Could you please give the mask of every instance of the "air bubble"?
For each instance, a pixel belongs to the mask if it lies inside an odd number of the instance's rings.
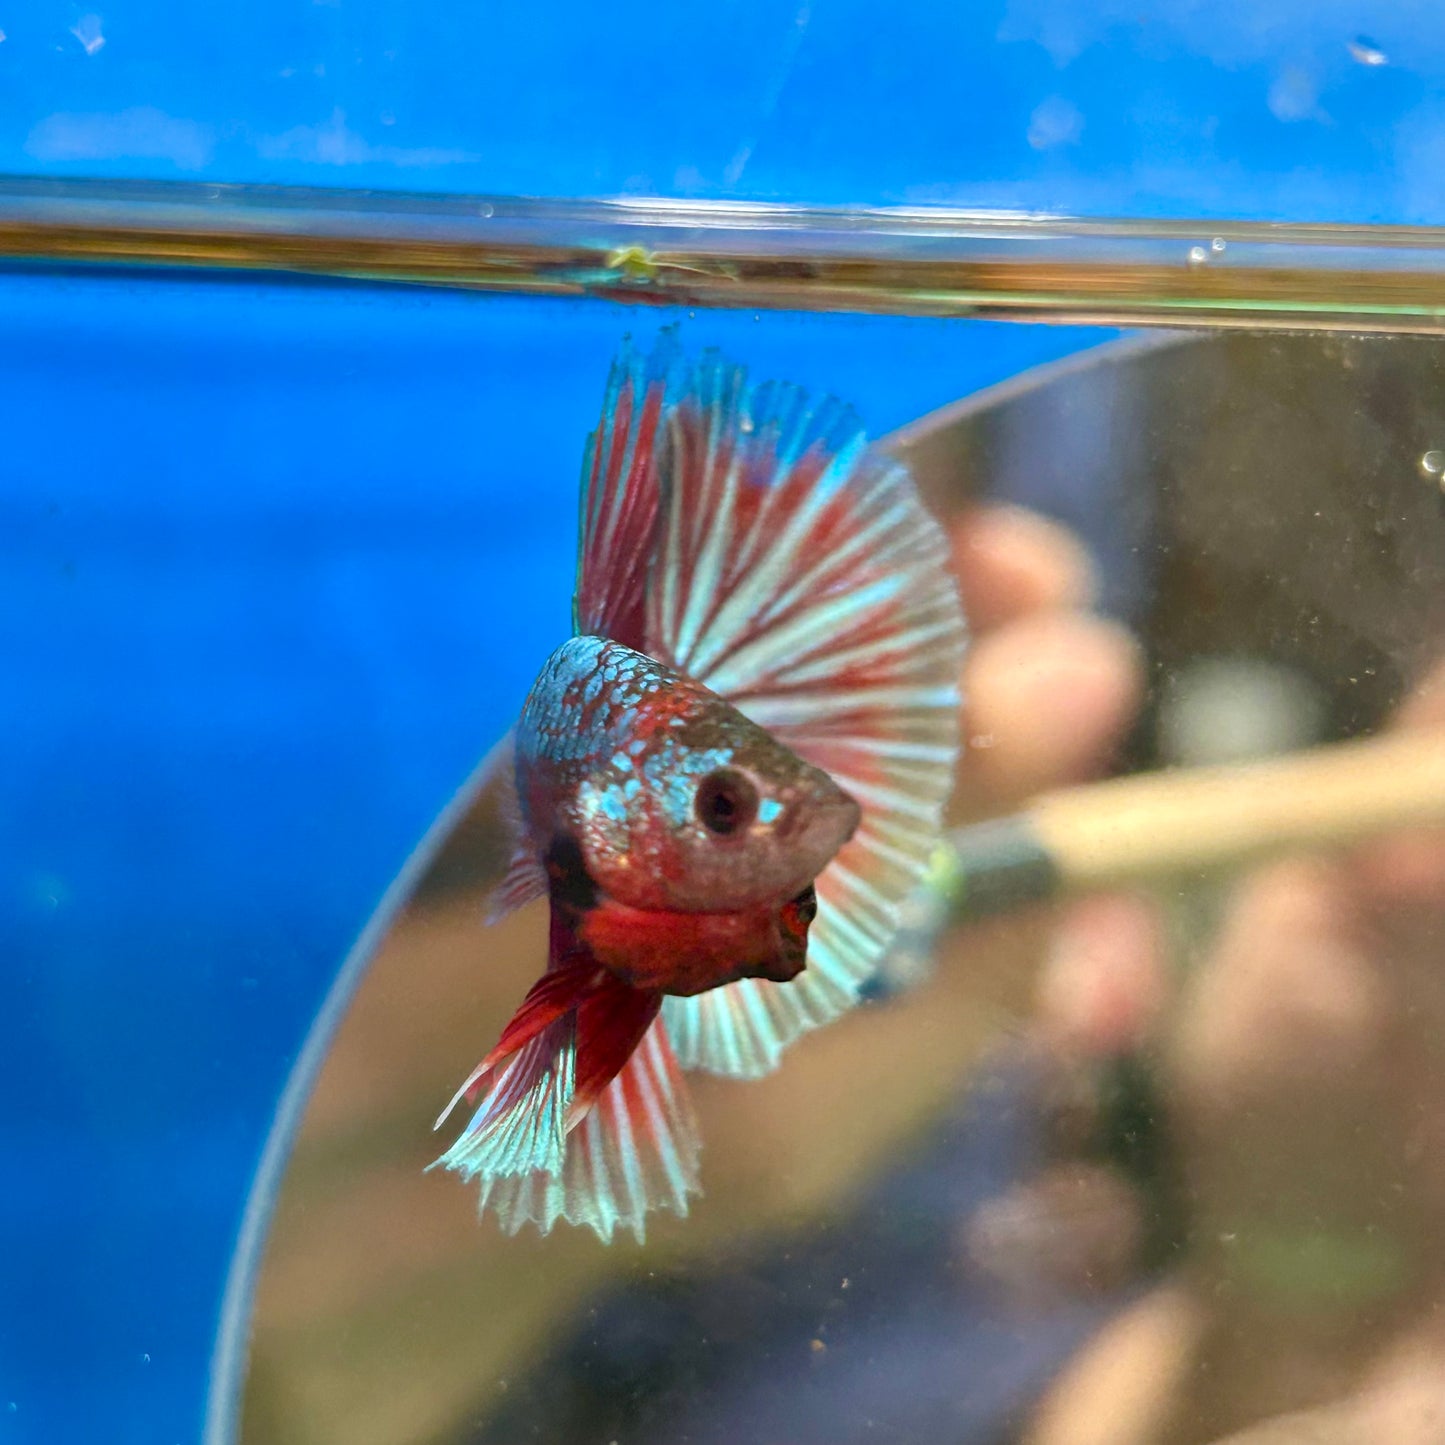
[[[1421,457],[1419,463],[1420,470],[1426,477],[1438,480],[1445,474],[1445,450],[1432,449],[1426,451]]]
[[[1367,36],[1359,35],[1349,42],[1348,48],[1351,56],[1357,63],[1370,67],[1384,66],[1388,60],[1386,53],[1373,41]]]
[[[70,28],[70,32],[81,45],[87,55],[95,55],[106,43],[106,39],[102,32],[102,18],[95,14],[86,14],[81,17],[75,25]]]
[[[1200,245],[1190,246],[1187,256],[1188,261],[1191,266],[1198,266],[1206,263],[1209,255],[1204,246]]]
[[[1223,253],[1226,248],[1226,241],[1221,237],[1214,237],[1210,243],[1210,249],[1213,253],[1218,254]]]

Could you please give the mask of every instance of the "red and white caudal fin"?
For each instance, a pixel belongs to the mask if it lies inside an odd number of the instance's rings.
[[[491,1209],[509,1233],[530,1221],[546,1233],[558,1219],[591,1226],[605,1241],[621,1226],[643,1239],[646,1213],[658,1207],[686,1214],[688,1195],[697,1192],[698,1136],[690,1102],[658,1012],[659,997],[628,988],[580,954],[555,965],[532,989],[500,1040],[457,1093],[438,1125],[460,1099],[479,1103],[471,1121],[437,1164],[479,1182],[481,1210]]]
[[[868,448],[855,414],[829,397],[813,402],[796,387],[772,383],[750,388],[743,370],[710,353],[677,377],[658,474],[660,509],[642,649],[712,689],[810,763],[826,770],[862,807],[860,827],[816,882],[818,908],[804,973],[787,984],[752,978],[693,997],[668,999],[662,1010],[682,1065],[748,1077],[768,1072],[790,1040],[846,1011],[874,972],[897,927],[900,905],[923,877],[938,837],[958,749],[958,681],[966,634],[943,535],[901,464]]]

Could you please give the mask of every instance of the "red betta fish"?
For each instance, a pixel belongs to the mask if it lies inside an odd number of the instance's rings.
[[[711,353],[688,363],[667,332],[646,360],[623,348],[584,460],[574,636],[551,655],[527,697],[510,749],[519,839],[494,915],[544,893],[550,898],[549,963],[496,1043],[452,1101],[478,1105],[470,1122],[438,1163],[472,1180],[509,1233],[530,1220],[546,1232],[559,1217],[609,1238],[620,1224],[642,1238],[649,1209],[685,1211],[698,1186],[699,1139],[682,1069],[755,1077],[772,1070],[786,1044],[855,1004],[896,927],[899,904],[926,870],[957,753],[957,679],[965,633],[943,538],[901,464],[869,450],[853,413],[830,398],[814,404],[791,385],[748,386],[745,372]]]

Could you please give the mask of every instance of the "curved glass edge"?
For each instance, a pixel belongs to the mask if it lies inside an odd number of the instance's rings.
[[[374,955],[449,838],[481,794],[500,749],[499,743],[484,757],[428,829],[388,888],[340,966],[288,1075],[250,1185],[222,1297],[210,1367],[201,1445],[231,1445],[238,1439],[239,1413],[244,1387],[254,1295],[274,1209],[288,1159],[333,1036]]]
[[[957,435],[983,413],[994,411],[1019,397],[1081,373],[1094,373],[1102,366],[1122,366],[1141,356],[1198,341],[1197,332],[1182,329],[1133,335],[1107,341],[1025,370],[1003,380],[981,388],[901,426],[879,440],[878,445],[905,462],[922,488],[936,497],[946,478],[958,475]]]
[[[692,201],[459,196],[180,183],[39,180],[0,177],[0,259],[14,263],[117,264],[255,270],[689,306],[844,311],[1143,325],[1414,331],[1445,331],[1445,230],[1422,227],[1088,219],[1020,212]]]

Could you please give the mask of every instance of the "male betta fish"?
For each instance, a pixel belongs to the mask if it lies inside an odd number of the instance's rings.
[[[957,752],[957,680],[965,633],[943,538],[902,466],[868,449],[852,412],[783,384],[749,385],[744,371],[711,353],[688,363],[667,332],[647,359],[626,349],[615,364],[584,464],[573,637],[551,654],[527,698],[507,756],[515,779],[516,852],[493,915],[545,893],[551,902],[548,964],[497,1042],[455,1096],[478,1108],[439,1163],[480,1184],[481,1200],[511,1233],[530,1220],[546,1232],[559,1217],[609,1238],[620,1224],[642,1238],[646,1212],[662,1206],[683,1214],[698,1185],[699,1137],[681,1070],[754,1077],[770,1071],[789,1042],[850,1008],[895,930],[900,903],[927,869]]]

